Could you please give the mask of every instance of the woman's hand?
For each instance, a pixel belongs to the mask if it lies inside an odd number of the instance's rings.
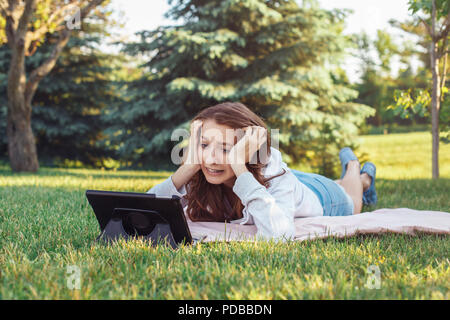
[[[188,183],[191,179],[201,168],[201,163],[198,154],[199,138],[201,134],[202,121],[196,119],[191,125],[191,129],[190,133],[189,143],[187,148],[183,150],[182,164],[176,171],[172,176],[172,181],[176,189],[179,191],[182,186]]]
[[[190,137],[188,146],[184,153],[183,160],[183,165],[187,165],[191,167],[195,172],[201,169],[201,160],[198,155],[198,149],[201,135],[202,121],[200,120],[195,120],[191,125]]]
[[[244,128],[245,133],[243,137],[234,145],[228,154],[228,162],[232,167],[234,171],[236,167],[237,168],[241,168],[245,167],[245,164],[251,160],[255,154],[261,147],[267,139],[267,131],[265,128],[258,126],[251,126]]]

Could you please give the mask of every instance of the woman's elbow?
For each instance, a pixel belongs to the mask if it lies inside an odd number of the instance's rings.
[[[295,226],[293,225],[289,225],[289,226],[280,230],[274,233],[273,238],[275,240],[284,242],[289,241],[294,239],[295,235]]]
[[[258,231],[258,235],[266,240],[272,240],[285,242],[288,241],[293,240],[295,236],[295,228],[294,224],[288,224],[284,226],[279,228],[275,228],[271,230],[266,232],[262,232]]]

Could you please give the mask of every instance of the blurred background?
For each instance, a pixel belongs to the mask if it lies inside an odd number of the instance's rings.
[[[279,145],[286,161],[291,167],[306,166],[311,170],[332,177],[339,175],[338,150],[351,145],[364,160],[361,136],[414,132],[433,132],[433,154],[437,154],[436,139],[448,144],[450,116],[446,82],[449,14],[449,0],[365,0],[296,0],[172,0],[49,1],[0,1],[0,161],[11,166],[14,171],[37,171],[39,167],[78,167],[112,169],[174,170],[177,166],[170,162],[171,151],[181,140],[172,141],[171,134],[177,128],[189,129],[189,121],[203,108],[225,101],[241,101],[264,119],[270,128],[280,130]],[[433,36],[433,16],[437,26]],[[27,29],[19,29],[22,19]],[[25,47],[18,40],[22,33]]]

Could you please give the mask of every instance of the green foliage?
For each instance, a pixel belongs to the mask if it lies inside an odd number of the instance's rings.
[[[366,34],[352,35],[357,47],[355,55],[360,62],[359,70],[361,73],[360,81],[354,86],[359,93],[358,98],[354,101],[364,104],[369,105],[376,109],[375,115],[368,119],[368,123],[374,125],[379,126],[383,124],[393,124],[399,122],[404,122],[401,117],[396,115],[387,106],[394,104],[394,92],[398,89],[406,89],[412,86],[420,88],[426,86],[426,80],[423,78],[421,69],[418,73],[413,72],[411,64],[412,58],[418,54],[414,51],[410,50],[411,45],[409,42],[397,43],[392,36],[392,35],[382,30],[378,30],[376,39],[372,39]],[[394,58],[399,58],[402,63],[398,75],[394,75],[391,66]],[[413,117],[413,121],[421,120],[419,117]]]
[[[426,60],[425,65],[428,83],[427,87],[423,89],[419,89],[412,86],[409,89],[397,90],[394,93],[395,104],[390,105],[388,109],[393,110],[394,114],[401,116],[403,118],[408,118],[414,115],[424,118],[430,118],[431,102],[431,88],[429,65]],[[450,119],[448,109],[450,105],[446,83],[437,83],[441,88],[441,95],[436,99],[440,99],[441,105],[439,112],[439,130],[444,133],[438,138],[445,143],[450,143]],[[430,20],[432,11],[432,0],[410,0],[408,3],[410,11],[416,16],[420,13],[424,13],[428,16],[426,20],[422,18],[422,23],[427,23],[429,27],[431,24]],[[450,0],[435,0],[437,22],[447,20],[449,13]],[[404,31],[417,34],[422,38],[419,43],[426,48],[427,53],[423,58],[430,60],[429,45],[431,40],[429,35],[423,30],[409,27]],[[438,64],[439,70],[442,70],[440,77],[445,79],[448,67],[446,63],[447,58],[445,54],[444,59],[438,59]],[[438,42],[439,52],[448,50],[448,35],[445,41]],[[439,22],[437,28],[439,32]]]
[[[378,31],[377,38],[373,40],[364,34],[355,36],[355,41],[358,45],[357,55],[361,63],[360,69],[362,73],[361,82],[354,87],[360,92],[357,102],[373,106],[377,111],[375,117],[368,119],[368,123],[376,126],[387,125],[391,126],[396,123],[406,125],[428,123],[429,106],[428,101],[430,95],[431,79],[429,45],[430,38],[424,25],[417,16],[411,20],[403,22],[395,21],[390,21],[391,25],[402,31],[402,34],[415,41],[408,40],[397,43],[392,36],[383,31]],[[393,74],[390,65],[394,58],[400,60],[401,66],[397,75]],[[440,116],[442,131],[448,131],[448,118],[444,115]],[[449,106],[445,96],[441,101],[441,114]],[[413,59],[418,59],[421,63],[415,72],[412,67]],[[445,67],[441,61],[440,71]],[[444,85],[443,95],[447,90]],[[376,52],[375,56],[369,53]]]
[[[421,117],[429,117],[429,108],[431,101],[430,95],[428,91],[419,89],[412,92],[412,88],[406,91],[398,90],[394,92],[395,105],[388,106],[388,110],[389,109],[393,110],[395,115],[399,115],[403,118],[408,118],[412,114],[417,114]]]
[[[423,132],[427,132],[431,130],[431,124],[424,124],[406,125],[408,126],[395,124],[390,124],[379,126],[375,126],[367,125],[361,130],[361,134],[368,135],[382,135],[394,133],[400,133]]]
[[[1,14],[0,16],[0,44],[6,42],[6,32],[5,34],[6,28],[6,20]]]
[[[32,32],[38,31],[39,36],[34,38],[33,36],[34,45],[38,47],[44,43],[48,34],[52,34],[61,29],[61,25],[65,23],[67,17],[73,14],[75,9],[87,7],[89,0],[67,0],[63,1],[57,0],[37,0],[36,4],[27,28],[30,32],[27,36],[31,36]],[[0,11],[0,46],[7,43],[7,39],[5,31],[6,23],[6,19]],[[110,11],[97,10],[96,15],[97,17],[101,16],[104,18],[110,15]],[[3,9],[9,8],[9,4],[8,5],[5,0],[2,4]],[[26,3],[22,2],[18,2],[16,7],[24,7]],[[101,6],[105,7],[106,5],[110,3],[110,0],[105,0]],[[17,11],[21,14],[21,10]],[[18,21],[18,17],[14,18]]]
[[[432,1],[430,0],[409,0],[408,2],[409,10],[410,10],[412,14],[416,14],[422,11],[423,12],[427,14],[431,14],[432,10]],[[437,19],[444,18],[446,18],[449,13],[450,7],[450,1],[448,0],[435,0],[437,12]]]
[[[440,141],[449,145],[450,141],[450,95],[447,94],[443,104],[441,105],[445,106],[440,109],[439,117],[440,127]]]
[[[377,38],[374,42],[375,47],[377,51],[380,61],[380,66],[383,71],[389,72],[391,69],[391,61],[394,55],[399,53],[399,49],[398,45],[394,43],[391,35],[385,31],[381,30],[377,30]]]
[[[399,116],[403,119],[407,119],[416,116],[422,118],[429,119],[431,107],[431,97],[428,90],[410,88],[407,90],[395,90],[394,95],[395,104],[390,105],[386,108],[393,111],[394,115]],[[447,87],[443,87],[442,99],[443,99],[441,108],[439,111],[439,119],[440,129],[443,133],[440,137],[440,141],[446,143],[450,143],[450,114],[449,107],[450,103],[449,94],[445,95],[448,91]]]
[[[102,120],[101,111],[120,99],[117,89],[118,83],[114,81],[116,71],[119,67],[120,58],[113,55],[101,53],[98,48],[107,26],[98,20],[92,23],[83,23],[83,30],[74,33],[50,74],[42,80],[33,100],[32,127],[36,139],[39,156],[42,163],[60,165],[67,159],[81,162],[85,165],[96,166],[102,166],[104,161],[114,154],[98,141],[104,138],[103,131],[106,125]],[[7,79],[6,75],[9,65],[9,48],[5,45],[0,48],[0,129],[3,134],[0,137],[0,151],[2,156],[6,157],[7,147],[6,126],[6,91]],[[28,57],[26,61],[26,69],[30,70],[41,64],[50,54],[56,35],[47,34],[47,38],[33,56]]]
[[[124,52],[137,58],[143,56],[142,68],[144,72],[141,78],[128,84],[126,102],[105,115],[112,125],[108,130],[112,145],[118,145],[117,154],[137,165],[154,165],[168,161],[172,147],[180,141],[171,141],[171,132],[176,128],[188,128],[188,121],[203,108],[224,101],[241,101],[264,119],[270,127],[280,129],[280,146],[288,162],[312,161],[315,167],[323,166],[320,161],[313,162],[337,153],[339,148],[345,145],[354,145],[358,127],[374,110],[361,104],[350,103],[357,95],[356,91],[350,88],[347,80],[337,66],[344,55],[344,49],[352,44],[342,34],[346,12],[321,10],[312,0],[302,7],[294,1],[231,0],[221,1],[171,1],[173,6],[166,16],[184,21],[182,25],[161,27],[153,31],[139,32],[140,42],[126,44]],[[328,165],[328,172],[334,172],[333,168]],[[323,147],[323,140],[329,142]]]

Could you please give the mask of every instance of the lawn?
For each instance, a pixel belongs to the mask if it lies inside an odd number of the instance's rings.
[[[268,242],[248,243],[207,243],[192,247],[187,246],[175,251],[165,247],[152,248],[140,241],[118,244],[106,247],[93,243],[100,230],[84,194],[86,189],[98,189],[145,192],[152,186],[167,178],[172,172],[106,171],[82,169],[59,169],[41,168],[38,174],[13,174],[6,165],[0,168],[0,299],[450,299],[450,240],[449,236],[420,234],[416,236],[390,234],[357,236],[344,239],[332,238],[301,242],[279,243]],[[404,207],[450,212],[450,145],[440,145],[441,180],[431,181],[431,135],[426,132],[369,136],[361,137],[362,147],[356,154],[377,164],[377,188],[379,195],[379,205],[364,210]],[[380,273],[379,289],[370,287],[369,266],[378,266]],[[74,284],[71,271],[73,265],[80,271],[80,289],[70,289],[70,284]]]

